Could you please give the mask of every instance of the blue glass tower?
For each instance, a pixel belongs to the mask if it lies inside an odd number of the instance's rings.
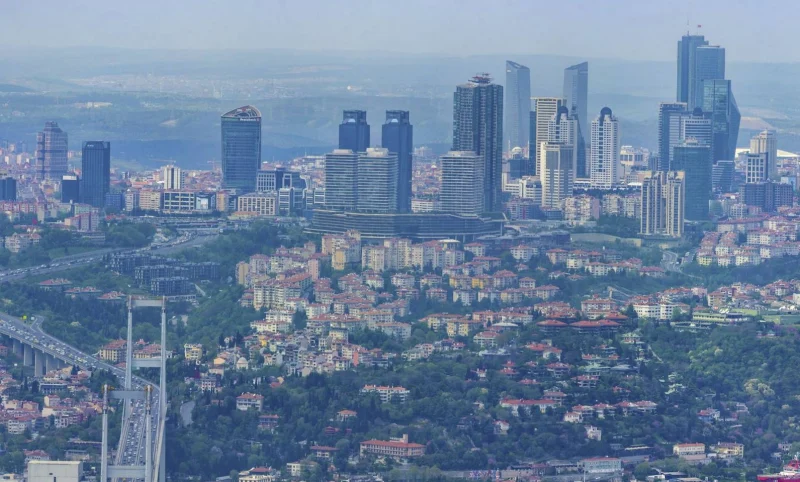
[[[232,110],[221,117],[223,187],[237,190],[241,193],[255,192],[257,173],[261,164],[261,113],[254,107],[248,105]]]
[[[348,149],[354,152],[365,152],[370,145],[370,127],[367,121],[367,115],[366,111],[356,110],[345,110],[343,113],[343,120],[339,127],[339,149]]]
[[[397,156],[398,164],[397,191],[397,212],[411,212],[412,184],[413,126],[409,123],[409,111],[391,110],[386,112],[386,121],[382,127],[382,147]]]
[[[79,193],[82,202],[100,208],[105,207],[105,197],[110,188],[110,143],[101,141],[88,141],[83,143],[82,150],[82,159],[81,163],[82,171]]]

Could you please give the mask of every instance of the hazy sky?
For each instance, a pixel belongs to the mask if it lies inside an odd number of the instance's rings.
[[[0,47],[104,46],[134,48],[293,48],[311,50],[379,50],[414,53],[438,53],[452,55],[491,54],[557,54],[584,57],[671,60],[675,57],[676,41],[687,29],[687,17],[692,30],[699,24],[707,39],[725,47],[728,60],[800,61],[795,25],[800,13],[800,1],[790,0],[371,0],[0,0]]]

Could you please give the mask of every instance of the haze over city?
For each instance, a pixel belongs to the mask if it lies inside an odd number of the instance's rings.
[[[702,32],[731,49],[730,61],[795,62],[800,60],[794,36],[800,5],[790,0],[767,2],[752,0],[575,1],[515,0],[482,1],[476,0],[410,1],[356,0],[342,3],[322,0],[270,1],[179,0],[167,2],[144,0],[132,4],[99,0],[79,0],[65,4],[56,0],[27,1],[5,0],[2,7],[5,24],[0,34],[0,47],[120,47],[130,49],[276,49],[377,51],[416,54],[478,55],[483,54],[540,54],[640,60],[667,60],[675,54],[671,39],[688,30]]]
[[[735,1],[378,1],[0,0],[0,475],[10,482],[800,482],[800,336],[800,58],[795,37],[800,2]]]

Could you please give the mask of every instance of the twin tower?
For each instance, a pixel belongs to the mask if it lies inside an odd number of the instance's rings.
[[[370,148],[370,127],[367,122],[366,111],[346,109],[343,113],[343,120],[339,127],[338,149],[326,156],[326,207],[346,211],[411,213],[412,180],[413,127],[410,123],[408,111],[392,110],[386,112],[386,120],[382,127],[381,148]]]

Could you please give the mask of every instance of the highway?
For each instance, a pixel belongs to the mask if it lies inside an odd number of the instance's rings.
[[[33,316],[29,324],[18,318],[4,313],[0,313],[0,332],[36,349],[72,365],[91,370],[107,370],[116,376],[119,382],[117,388],[122,388],[125,373],[123,369],[115,367],[92,355],[87,354],[42,331],[42,316]],[[103,256],[111,252],[143,252],[163,255],[187,248],[202,245],[217,235],[203,235],[183,234],[178,238],[162,245],[136,249],[105,249],[57,259],[48,264],[32,267],[0,272],[0,282],[18,281],[33,276],[55,273],[101,261]],[[114,465],[145,465],[145,409],[143,400],[132,401],[130,415],[123,422]],[[151,401],[152,427],[155,433],[159,424],[159,387],[139,377],[134,376],[132,382],[132,390],[143,390],[146,385],[150,385],[152,389]],[[157,433],[152,436],[154,456],[156,453]]]
[[[0,271],[0,281],[18,281],[28,277],[55,273],[100,261],[104,255],[114,252],[120,253],[131,252],[143,252],[162,255],[166,255],[184,249],[201,245],[212,239],[217,235],[200,235],[185,234],[170,242],[161,245],[135,249],[131,248],[121,249],[108,248],[55,259],[49,263],[31,267]]]

